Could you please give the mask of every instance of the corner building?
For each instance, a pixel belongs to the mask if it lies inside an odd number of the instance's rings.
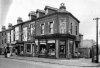
[[[37,56],[41,57],[45,57],[60,58],[73,58],[75,55],[76,50],[78,50],[79,44],[80,43],[79,38],[79,23],[80,23],[78,19],[71,14],[71,13],[67,11],[65,6],[63,3],[61,4],[59,9],[48,6],[45,6],[45,14],[44,11],[38,10],[36,11],[37,15],[36,24],[36,34],[35,38],[36,48],[37,53],[36,51]]]

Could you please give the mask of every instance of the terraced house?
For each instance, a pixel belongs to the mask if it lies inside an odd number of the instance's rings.
[[[19,55],[28,55],[41,57],[56,58],[72,58],[74,57],[76,52],[78,52],[78,50],[80,46],[81,41],[81,37],[79,36],[83,36],[79,34],[79,24],[80,22],[76,17],[66,10],[66,6],[62,3],[59,8],[49,7],[51,6],[45,6],[44,10],[37,9],[36,12],[31,11],[28,16],[29,16],[29,20],[23,22],[21,18],[20,18],[16,21],[19,23],[13,26],[14,28],[12,29],[14,29],[11,33],[14,38],[15,43],[13,42],[14,43]],[[13,31],[14,33],[14,34],[12,33]]]

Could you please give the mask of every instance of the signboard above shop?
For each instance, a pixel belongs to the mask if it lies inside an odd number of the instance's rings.
[[[55,40],[48,40],[48,43],[55,43]]]

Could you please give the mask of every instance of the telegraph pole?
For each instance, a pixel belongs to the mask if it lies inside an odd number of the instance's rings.
[[[100,18],[95,18],[92,20],[96,20],[96,63],[99,63],[99,55],[98,50],[99,52],[98,43],[98,21]]]

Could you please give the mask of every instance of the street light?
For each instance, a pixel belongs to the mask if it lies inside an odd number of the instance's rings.
[[[98,21],[100,18],[95,18],[92,20],[96,20],[96,63],[99,63],[99,57],[98,50],[99,52],[98,43]]]

